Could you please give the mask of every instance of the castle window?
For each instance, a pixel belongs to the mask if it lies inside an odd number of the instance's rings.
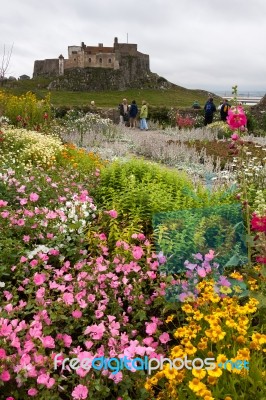
[[[77,51],[72,51],[72,54],[77,54]]]
[[[109,58],[108,61],[110,64],[112,62],[111,58]]]
[[[76,61],[76,58],[74,58],[74,61]]]
[[[90,59],[89,57],[88,62],[91,63],[91,58]]]
[[[102,58],[99,58],[99,63],[102,63]]]

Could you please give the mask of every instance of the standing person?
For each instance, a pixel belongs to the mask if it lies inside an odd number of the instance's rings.
[[[226,99],[224,99],[220,111],[221,120],[225,122],[226,122],[227,116],[228,116],[228,112],[231,106],[228,102],[228,100]]]
[[[130,128],[135,128],[136,126],[136,119],[138,112],[138,108],[135,100],[133,100],[130,107],[129,112],[129,116]]]
[[[127,99],[124,98],[121,104],[119,104],[120,122],[120,124],[126,124],[124,123],[128,122],[129,118],[128,111],[129,113],[129,105],[128,107]]]
[[[142,103],[142,105],[140,113],[140,129],[143,130],[148,130],[148,127],[146,119],[147,119],[148,113],[148,107],[146,103],[147,102],[143,100]]]
[[[216,107],[213,102],[213,98],[211,96],[206,103],[204,107],[205,115],[204,126],[208,125],[206,124],[211,124],[213,120],[213,115],[216,110]]]

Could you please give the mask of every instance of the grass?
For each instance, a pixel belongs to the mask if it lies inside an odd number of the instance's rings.
[[[146,100],[151,106],[160,106],[180,108],[185,107],[191,107],[194,101],[198,100],[202,108],[207,100],[208,92],[201,90],[193,90],[184,88],[180,86],[177,86],[171,89],[131,89],[123,91],[82,92],[60,91],[51,91],[51,101],[54,106],[88,106],[93,99],[97,107],[103,107],[116,108],[123,98],[127,98],[130,103],[134,98],[139,106],[142,100]],[[37,98],[41,99],[45,97],[49,91],[47,88],[51,79],[45,78],[37,78],[28,80],[9,82],[2,87],[3,90],[18,96],[30,91],[36,94]],[[220,98],[216,95],[215,100],[216,104],[218,105]]]

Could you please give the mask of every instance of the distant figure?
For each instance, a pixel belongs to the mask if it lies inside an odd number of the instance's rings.
[[[211,96],[206,103],[204,107],[205,115],[204,126],[208,125],[206,124],[211,124],[213,120],[213,115],[216,110],[216,107],[213,102],[213,98]]]
[[[220,103],[218,107],[217,108],[218,111],[220,111],[223,104],[223,101],[220,101]]]
[[[193,109],[200,109],[201,108],[198,101],[196,100],[195,100],[192,106]]]
[[[135,100],[133,100],[130,107],[129,112],[129,118],[130,128],[135,128],[136,126],[136,119],[138,112],[138,108]]]
[[[146,103],[147,102],[143,100],[142,103],[142,105],[140,113],[140,129],[143,130],[148,130],[148,127],[146,119],[147,119],[148,113],[148,108]]]
[[[221,120],[225,122],[226,122],[227,116],[228,116],[228,112],[231,106],[228,102],[227,98],[226,100],[225,98],[221,107],[220,112]]]
[[[124,98],[121,104],[119,104],[118,109],[119,107],[120,119],[120,124],[123,124],[128,123],[129,119],[129,113],[128,115],[129,109],[129,105],[128,107],[127,99]]]

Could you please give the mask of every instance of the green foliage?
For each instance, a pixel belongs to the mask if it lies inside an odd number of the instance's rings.
[[[167,169],[156,164],[137,159],[133,159],[124,163],[118,161],[111,164],[102,170],[100,183],[94,195],[97,202],[105,209],[113,209],[117,210],[120,218],[127,224],[133,221],[137,221],[142,226],[146,234],[152,234],[152,219],[155,214],[162,212],[167,212],[175,210],[182,210],[201,207],[218,204],[218,202],[227,203],[233,200],[230,192],[221,197],[221,193],[210,194],[208,190],[200,186],[194,190],[193,184],[185,173]]]
[[[232,134],[232,131],[227,123],[222,121],[216,121],[206,127],[206,129],[214,131],[217,131],[218,135],[218,139],[226,138],[230,138]]]
[[[155,122],[158,122],[160,125],[165,126],[170,125],[172,124],[172,120],[170,117],[169,112],[169,108],[164,106],[165,107],[149,107],[149,119],[150,119]]]
[[[184,262],[190,258],[191,254],[199,253],[206,254],[211,248],[219,255],[215,258],[219,264],[223,266],[227,261],[232,260],[233,256],[237,259],[238,263],[233,265],[245,264],[246,260],[245,254],[246,250],[243,242],[244,228],[241,210],[236,204],[226,204],[226,205],[207,208],[206,207],[197,209],[176,211],[155,215],[153,221],[156,244],[158,249],[168,258],[168,262],[164,267],[168,273],[178,272],[184,270]]]

